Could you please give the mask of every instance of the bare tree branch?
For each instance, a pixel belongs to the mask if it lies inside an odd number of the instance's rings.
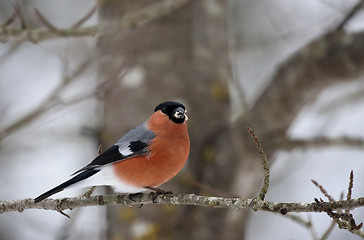
[[[336,31],[342,31],[344,27],[347,23],[347,22],[351,20],[354,15],[360,10],[364,1],[364,0],[359,0],[346,15],[338,25],[337,24]]]
[[[352,192],[354,179],[353,170],[351,170],[350,174],[350,178],[349,182],[348,191],[346,198],[346,200],[350,200],[352,196]]]
[[[311,234],[313,240],[325,240],[327,239],[334,228],[336,224],[334,223],[337,223],[333,220],[328,227],[321,237],[318,237],[318,236],[315,230],[310,216],[308,216],[309,218],[309,220],[307,220],[303,219],[300,215],[296,214],[290,214],[292,213],[286,215],[286,217],[287,217],[298,224],[308,229],[308,230]],[[349,211],[351,210],[347,210],[345,211]],[[343,198],[339,199],[342,200],[342,199]]]
[[[32,198],[14,201],[0,201],[0,213],[16,211],[22,212],[27,209],[39,209],[60,211],[82,207],[93,206],[107,206],[116,205],[139,206],[143,204],[184,205],[198,206],[214,208],[247,209],[252,209],[255,211],[264,211],[280,213],[284,215],[290,212],[324,212],[328,209],[335,210],[355,209],[364,206],[364,197],[348,200],[331,202],[293,203],[284,203],[263,201],[259,199],[225,198],[221,197],[210,197],[191,194],[167,194],[158,196],[153,203],[153,195],[148,193],[143,193],[133,196],[132,201],[128,194],[114,195],[104,195],[92,196],[88,198],[81,197],[58,199],[46,199],[36,204]]]
[[[73,25],[72,26],[70,29],[73,30],[78,28],[83,24],[96,12],[97,8],[97,4],[95,4],[88,12],[85,16],[80,19]]]
[[[332,220],[326,231],[325,231],[320,239],[320,240],[324,240],[328,239],[328,238],[330,234],[333,230],[336,224],[335,220]],[[340,199],[341,200],[343,200],[343,194],[342,192]],[[351,210],[344,210],[348,212]],[[349,200],[348,198],[347,200]]]
[[[320,240],[324,240],[328,239],[328,238],[330,234],[333,230],[335,226],[335,221],[332,221],[329,226],[320,239]]]
[[[89,58],[79,64],[73,72],[69,76],[65,76],[60,83],[49,95],[42,103],[29,113],[19,119],[15,121],[5,128],[0,130],[0,141],[6,137],[13,133],[22,127],[32,122],[37,119],[44,114],[50,109],[55,106],[59,105],[72,104],[78,102],[95,95],[95,91],[92,91],[92,94],[86,94],[78,97],[74,99],[68,100],[68,102],[64,102],[60,99],[60,95],[72,81],[85,71],[90,64],[93,59]]]
[[[107,195],[89,196],[88,192],[93,192],[93,188],[85,194],[79,197],[59,199],[46,199],[38,203],[34,203],[34,199],[26,199],[14,201],[4,201],[0,202],[0,213],[15,211],[23,212],[26,209],[35,209],[54,210],[68,217],[64,210],[90,206],[118,205],[139,206],[142,204],[156,204],[189,205],[216,208],[245,209],[251,209],[255,211],[265,211],[279,213],[283,215],[292,212],[325,212],[337,222],[340,228],[344,228],[358,235],[364,234],[361,229],[362,223],[357,226],[351,214],[344,213],[340,210],[350,210],[364,206],[364,197],[359,198],[336,201],[332,198],[322,186],[313,181],[318,188],[330,199],[330,202],[319,201],[316,198],[314,203],[284,203],[263,201],[260,197],[252,199],[213,197],[203,196],[192,194],[162,194],[156,197],[151,193],[147,193],[133,194],[132,199],[129,194],[113,195]],[[352,173],[350,179],[354,178]],[[310,224],[304,223],[308,227]],[[101,152],[101,147],[98,151]],[[301,225],[304,222],[300,221]]]
[[[264,176],[263,185],[259,194],[259,198],[262,200],[264,200],[264,199],[269,187],[269,182],[270,172],[269,167],[268,160],[260,143],[258,138],[255,134],[253,130],[249,127],[246,127],[253,138],[256,145],[259,151],[260,157],[261,158],[264,170]]]
[[[309,220],[306,220],[302,218],[299,214],[292,214],[290,213],[284,216],[290,219],[296,223],[308,229],[311,234],[313,240],[319,240],[319,239],[315,230],[312,223],[310,216],[309,215]]]
[[[19,3],[17,3],[13,5],[13,7],[17,16],[18,16],[21,22],[21,29],[26,29],[27,27],[25,21],[25,19],[22,13]]]
[[[360,229],[363,227],[363,223],[361,223],[357,225],[353,216],[350,212],[351,209],[345,209],[344,213],[341,209],[336,209],[336,212],[329,206],[322,207],[327,214],[327,215],[331,217],[336,224],[337,224],[339,228],[348,230],[354,234],[355,234],[364,238],[364,231]],[[324,187],[313,180],[311,180],[329,200],[331,202],[335,202],[335,200],[328,193],[324,188]],[[348,192],[346,201],[350,201],[351,197],[351,193],[353,185],[353,171],[351,171]],[[314,200],[318,204],[325,202],[321,199],[319,200],[315,198]],[[324,235],[323,238],[330,233],[330,226],[327,231]],[[343,194],[342,193],[341,198],[342,199],[343,198]]]
[[[62,34],[62,32],[56,27],[51,23],[50,22],[47,18],[44,17],[39,10],[35,9],[34,10],[35,14],[41,22],[41,23],[45,25],[49,30],[58,34]]]
[[[276,143],[278,147],[279,148],[285,150],[291,150],[295,148],[317,148],[335,146],[343,146],[363,148],[364,146],[364,139],[360,138],[350,137],[319,137],[308,139],[294,139],[288,138],[285,136],[283,136],[278,139]]]
[[[35,10],[36,14],[47,27],[48,28],[24,29],[13,27],[0,28],[0,42],[17,41],[29,41],[35,43],[61,37],[65,38],[68,37],[93,37],[97,35],[102,28],[116,28],[131,29],[167,15],[187,4],[190,0],[165,0],[153,4],[126,16],[117,21],[105,22],[89,27],[77,28],[78,23],[69,28],[65,29],[59,29],[52,25],[39,11]],[[9,25],[8,21],[2,25]],[[87,20],[88,15],[84,16]],[[81,18],[81,24],[83,23]]]
[[[0,129],[0,141],[6,137],[12,134],[23,127],[31,123],[35,120],[46,113],[52,108],[58,106],[67,106],[78,103],[87,99],[94,98],[100,98],[102,97],[101,93],[105,90],[113,86],[119,79],[124,77],[128,70],[131,61],[127,58],[122,64],[119,68],[119,71],[117,75],[111,75],[106,79],[102,82],[97,85],[94,89],[82,94],[72,97],[66,99],[62,99],[61,95],[65,90],[73,81],[87,70],[94,60],[92,56],[87,58],[78,65],[71,73],[67,73],[67,61],[64,61],[63,67],[64,65],[62,80],[59,84],[48,96],[44,101],[29,113],[2,129]]]
[[[330,202],[334,202],[335,201],[333,197],[324,189],[322,185],[318,184],[316,181],[312,179],[313,180],[311,180],[314,185],[320,189],[320,190]]]
[[[15,11],[1,26],[2,29],[4,29],[10,24],[14,21],[17,16],[17,14]]]

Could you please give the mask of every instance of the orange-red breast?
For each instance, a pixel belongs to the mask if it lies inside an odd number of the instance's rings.
[[[189,154],[190,146],[190,142],[187,127],[187,120],[186,109],[181,103],[168,101],[160,104],[156,107],[154,112],[148,120],[141,125],[131,130],[127,133],[111,147],[98,156],[89,164],[77,171],[71,179],[35,198],[34,202],[39,202],[46,198],[71,186],[82,187],[90,186],[107,185],[112,186],[117,192],[132,193],[136,193],[155,188],[168,181],[176,175],[184,166]]]

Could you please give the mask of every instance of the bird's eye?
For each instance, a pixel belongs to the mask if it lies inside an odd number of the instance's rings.
[[[184,112],[182,111],[177,111],[174,113],[174,117],[180,119],[184,118]]]
[[[173,115],[173,117],[177,119],[182,119],[182,121],[185,117],[185,112],[183,108],[179,107],[178,108],[174,110]]]
[[[188,118],[186,114],[186,110],[182,109],[183,108],[178,108],[178,110],[177,108],[173,114],[173,118],[176,119],[178,119],[178,122],[182,123],[183,122],[188,120]]]

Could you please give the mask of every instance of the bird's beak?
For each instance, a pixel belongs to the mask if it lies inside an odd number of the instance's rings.
[[[185,120],[188,121],[188,117],[186,113],[187,113],[187,109],[186,108],[184,112]]]

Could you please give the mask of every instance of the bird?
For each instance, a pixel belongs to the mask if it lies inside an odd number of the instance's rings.
[[[69,180],[40,195],[34,199],[34,203],[38,203],[52,195],[62,191],[67,188],[76,187],[78,188],[103,185],[113,187],[115,192],[127,193],[134,194],[150,190],[163,192],[159,186],[173,178],[184,166],[188,158],[190,150],[190,142],[187,125],[188,117],[186,113],[187,111],[184,105],[178,102],[170,101],[166,101],[161,103],[155,107],[154,112],[144,123],[129,131],[112,146],[103,152],[87,165],[72,174]]]

